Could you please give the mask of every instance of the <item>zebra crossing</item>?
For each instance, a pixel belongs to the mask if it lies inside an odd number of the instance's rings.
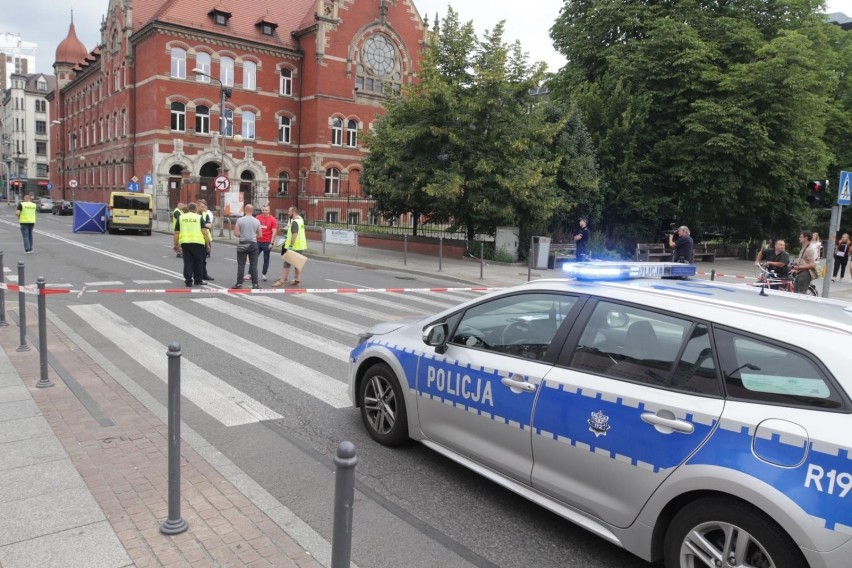
[[[316,295],[215,297],[198,297],[179,302],[141,297],[135,301],[72,304],[67,307],[79,320],[128,360],[166,383],[168,375],[167,337],[184,337],[203,343],[205,355],[183,352],[181,366],[182,395],[199,409],[223,425],[229,427],[282,418],[281,400],[289,400],[284,396],[271,396],[272,402],[266,402],[263,389],[254,390],[254,396],[238,388],[224,370],[236,366],[247,369],[271,385],[268,391],[293,390],[334,410],[351,406],[347,391],[348,356],[358,334],[377,322],[429,315],[482,295],[474,291],[433,294],[422,292],[405,293],[381,292],[373,294],[320,296]]]

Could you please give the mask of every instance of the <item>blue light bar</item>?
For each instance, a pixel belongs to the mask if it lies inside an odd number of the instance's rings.
[[[697,266],[690,264],[664,262],[660,263],[642,262],[580,262],[562,264],[562,271],[567,275],[583,281],[616,281],[643,278],[681,277],[694,276],[697,272]]]

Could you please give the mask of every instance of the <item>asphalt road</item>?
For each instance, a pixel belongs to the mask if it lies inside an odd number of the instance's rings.
[[[17,275],[17,261],[24,260],[26,284],[44,275],[49,286],[74,290],[71,294],[47,296],[48,311],[157,400],[166,405],[166,344],[178,340],[183,350],[184,421],[329,542],[332,533],[333,453],[341,440],[353,441],[358,451],[357,481],[352,560],[362,568],[433,567],[645,567],[646,563],[415,443],[392,450],[372,442],[363,430],[358,413],[345,399],[346,355],[359,330],[383,320],[431,313],[476,295],[472,293],[424,294],[295,295],[105,294],[97,290],[183,288],[182,263],[171,250],[171,236],[156,233],[152,236],[72,234],[71,218],[39,214],[33,255],[24,255],[13,211],[0,210],[0,248],[4,253],[7,280]],[[314,288],[460,286],[445,280],[313,260],[308,263],[302,285]],[[217,243],[208,268],[219,288],[231,285],[236,275],[235,248]],[[274,254],[269,285],[280,270],[280,259]]]

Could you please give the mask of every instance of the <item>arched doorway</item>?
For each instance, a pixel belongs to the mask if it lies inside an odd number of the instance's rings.
[[[168,187],[169,211],[173,210],[182,199],[183,198],[182,191],[183,173],[186,168],[181,164],[175,164],[169,168]]]
[[[199,174],[200,179],[199,194],[199,198],[204,198],[207,202],[209,207],[214,213],[218,213],[222,202],[218,193],[214,188],[214,179],[219,174],[220,168],[220,164],[215,162],[207,162],[201,168]]]
[[[240,191],[242,194],[244,204],[253,204],[254,194],[254,175],[251,171],[247,170],[240,175]]]

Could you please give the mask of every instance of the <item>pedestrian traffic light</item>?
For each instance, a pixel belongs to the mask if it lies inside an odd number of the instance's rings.
[[[827,200],[827,192],[829,180],[815,180],[808,183],[808,188],[811,192],[806,199],[811,208],[823,207]]]

